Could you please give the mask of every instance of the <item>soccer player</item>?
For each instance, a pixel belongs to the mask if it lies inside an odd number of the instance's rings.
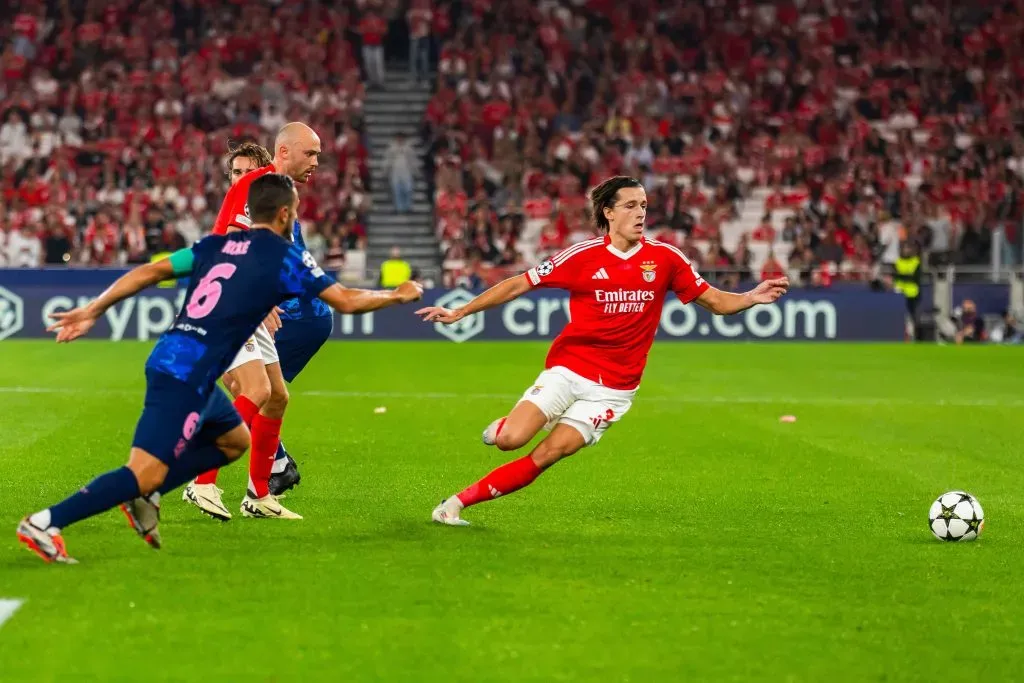
[[[284,381],[290,384],[302,371],[331,335],[333,328],[333,316],[330,308],[318,298],[303,297],[285,301],[277,312],[281,325],[273,338]],[[265,148],[255,142],[245,142],[229,150],[228,163],[228,175],[232,186],[246,173],[273,164],[273,159]],[[275,458],[269,482],[270,493],[279,497],[299,483],[301,478],[295,462],[281,441]],[[215,484],[216,472],[209,476],[200,476],[195,484],[186,488],[184,498],[202,508],[198,503],[208,495],[221,493],[219,489],[197,489],[200,484]],[[224,376],[225,385],[234,398],[242,392],[234,377],[238,370],[247,370],[252,363],[254,372],[263,373],[263,358],[255,359]],[[292,233],[292,241],[305,251],[305,246],[300,223],[296,220]],[[230,515],[222,504],[214,511]],[[248,342],[255,346],[256,340]]]
[[[330,308],[317,297],[300,297],[284,302],[276,312],[282,326],[274,333],[274,342],[283,380],[290,384],[302,371],[331,335],[333,328],[333,316]],[[247,173],[272,164],[273,160],[269,152],[258,143],[246,142],[228,150],[228,175],[232,186]],[[279,497],[299,483],[301,478],[294,460],[280,441],[269,482],[270,493]],[[197,486],[215,484],[216,472],[211,475],[201,475],[195,484],[186,487],[184,499],[203,508],[198,502],[207,496],[220,493],[220,489],[198,489]],[[248,370],[251,363],[255,371],[262,372],[263,360],[255,358],[224,377],[225,385],[234,398],[243,392],[234,377],[238,370]],[[305,251],[305,246],[300,222],[296,220],[292,232],[292,241]],[[222,504],[215,511],[230,516]],[[253,339],[249,343],[255,346],[257,340]]]
[[[766,280],[744,294],[724,292],[708,285],[681,252],[673,246],[643,237],[648,200],[639,180],[618,175],[600,184],[590,193],[596,225],[606,236],[575,244],[521,275],[506,279],[456,310],[428,306],[417,311],[425,320],[453,324],[462,318],[511,301],[535,287],[554,287],[570,291],[570,320],[551,346],[544,370],[508,415],[492,422],[483,433],[484,442],[505,451],[518,450],[543,429],[551,431],[528,455],[501,466],[467,489],[442,501],[432,512],[433,521],[449,525],[468,525],[460,516],[464,508],[517,491],[533,482],[545,469],[586,446],[596,444],[610,425],[620,420],[632,405],[658,325],[666,296],[671,291],[685,303],[694,301],[716,315],[735,314],[755,305],[774,302],[788,290],[786,278]]]
[[[120,505],[137,533],[154,549],[162,545],[158,528],[160,497],[204,471],[227,464],[241,456],[250,445],[249,431],[216,383],[237,351],[274,306],[291,297],[314,293],[342,313],[364,312],[419,299],[423,289],[415,282],[391,292],[345,289],[326,276],[309,254],[283,238],[292,228],[299,200],[292,179],[281,174],[266,174],[252,183],[247,197],[252,230],[203,239],[190,248],[176,252],[168,259],[136,268],[120,278],[90,305],[54,315],[58,342],[69,342],[87,333],[103,313],[116,303],[158,282],[186,274],[192,275],[183,306],[172,327],[159,338],[146,363],[146,393],[143,411],[138,422],[127,466],[103,474],[63,501],[24,518],[17,527],[17,538],[47,562],[72,563],[60,531],[76,522]],[[272,515],[277,500],[269,494],[255,502]]]
[[[281,424],[288,401],[288,393],[273,336],[282,325],[276,308],[243,346],[229,367],[229,388],[235,396],[234,404],[246,425],[251,426],[253,446],[249,464],[249,482],[240,507],[244,517],[267,517],[251,501],[270,494],[270,481],[280,445]],[[247,171],[247,161],[269,161],[261,146],[249,144],[238,149],[245,153],[232,154],[230,171],[232,183],[215,221],[213,234],[248,229],[251,222],[247,212],[246,198],[249,187],[256,178],[269,173],[283,173],[298,183],[306,183],[317,168],[321,147],[318,135],[304,123],[292,122],[282,127],[275,139],[273,159],[256,169]],[[222,500],[222,489],[216,486],[218,471],[204,473],[183,491],[183,498],[210,516],[226,521],[232,518]],[[299,515],[281,506],[282,514],[268,516],[279,519],[302,519]]]

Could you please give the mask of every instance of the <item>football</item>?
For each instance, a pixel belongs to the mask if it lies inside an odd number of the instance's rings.
[[[984,525],[984,519],[982,507],[976,498],[970,494],[962,491],[953,491],[942,494],[932,505],[929,512],[929,526],[933,534],[940,540],[953,542],[975,540],[980,534]]]

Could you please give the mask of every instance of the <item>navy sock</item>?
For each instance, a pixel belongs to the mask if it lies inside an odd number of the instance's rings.
[[[175,489],[193,479],[198,475],[214,469],[218,469],[226,465],[230,462],[226,455],[213,443],[196,448],[187,448],[171,466],[161,487],[158,489],[159,493],[164,494]]]
[[[283,442],[279,442],[279,446],[277,451],[275,455],[275,461],[277,461],[285,459],[287,455]]]
[[[61,502],[49,508],[50,517],[48,526],[62,529],[84,519],[96,515],[135,498],[140,494],[136,476],[126,465],[118,469],[100,475],[87,485]]]

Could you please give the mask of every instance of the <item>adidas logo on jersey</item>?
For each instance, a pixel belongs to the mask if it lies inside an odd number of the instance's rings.
[[[610,279],[605,269],[602,266],[592,277],[592,279],[599,280],[605,280]]]

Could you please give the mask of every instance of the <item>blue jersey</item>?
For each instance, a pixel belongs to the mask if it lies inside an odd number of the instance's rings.
[[[285,320],[297,320],[332,316],[332,310],[321,300],[315,296],[305,295],[290,299],[281,304],[282,311],[281,318]],[[293,225],[292,236],[293,243],[298,246],[300,250],[306,251],[300,223],[296,220]]]
[[[209,393],[244,343],[249,339],[273,307],[295,296],[314,298],[334,283],[304,250],[265,228],[206,237],[192,246],[193,264],[191,278],[184,305],[171,328],[161,336],[146,363],[146,368],[167,374],[189,384],[201,394]]]

